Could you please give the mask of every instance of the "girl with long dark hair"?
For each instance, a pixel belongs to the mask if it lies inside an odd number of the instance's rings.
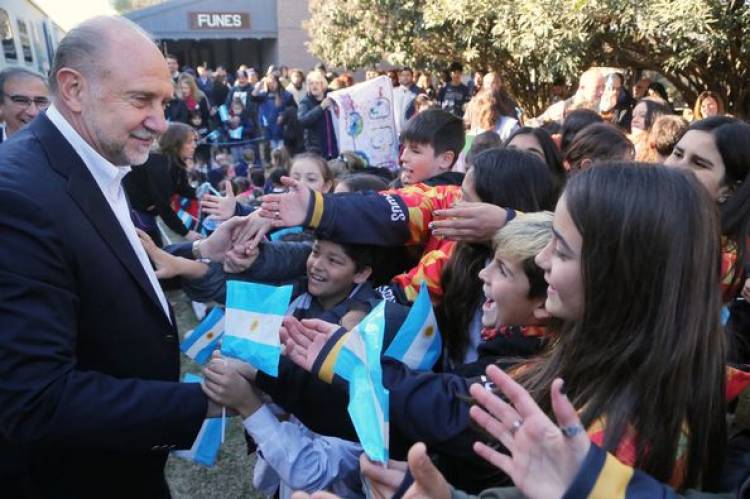
[[[750,229],[750,182],[747,177],[750,170],[750,126],[734,118],[717,116],[692,123],[665,162],[667,166],[686,168],[692,170],[717,204],[721,213],[722,271],[722,284],[724,301],[729,302],[739,293],[744,277],[743,267],[747,257],[747,240]]]
[[[516,377],[545,411],[551,415],[549,392],[553,379],[563,377],[568,397],[579,412],[591,439],[625,463],[642,469],[659,480],[678,486],[711,485],[717,477],[726,442],[724,413],[725,369],[724,337],[719,324],[721,301],[718,285],[719,228],[713,206],[694,176],[658,166],[623,163],[596,166],[571,178],[555,210],[553,239],[537,258],[548,284],[547,311],[566,322],[549,353],[517,370]]]

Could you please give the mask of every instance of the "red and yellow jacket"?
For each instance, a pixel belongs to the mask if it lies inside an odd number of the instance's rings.
[[[320,235],[342,243],[392,246],[403,245],[419,245],[423,247],[423,254],[418,264],[408,272],[397,276],[393,279],[403,290],[410,302],[415,299],[422,281],[426,281],[433,303],[438,303],[444,293],[440,285],[440,276],[456,245],[455,241],[434,236],[428,226],[433,219],[435,210],[448,208],[462,199],[461,187],[454,185],[443,185],[432,187],[421,183],[394,190],[367,194],[357,193],[332,196],[315,193],[304,224],[317,230]]]

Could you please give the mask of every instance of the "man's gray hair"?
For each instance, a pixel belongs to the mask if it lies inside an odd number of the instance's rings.
[[[43,82],[47,86],[47,82],[43,75],[31,70],[21,67],[9,67],[0,71],[0,103],[4,98],[4,88],[7,81],[18,78],[36,78]]]
[[[61,41],[55,54],[49,77],[49,86],[51,95],[56,95],[58,90],[56,76],[59,71],[64,68],[74,69],[86,77],[106,76],[107,62],[111,63],[115,61],[107,61],[109,44],[112,36],[117,36],[119,28],[130,28],[150,39],[152,38],[140,27],[126,18],[115,16],[99,16],[84,22],[70,30]]]

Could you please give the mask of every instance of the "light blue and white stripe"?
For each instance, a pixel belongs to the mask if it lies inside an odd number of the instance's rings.
[[[384,301],[379,304],[349,333],[336,362],[334,372],[349,382],[349,400],[348,411],[361,445],[370,459],[387,464],[389,443],[389,393],[384,387],[380,358],[385,326]]]
[[[428,289],[424,281],[420,286],[420,291],[410,310],[406,319],[389,345],[384,355],[397,360],[414,370],[421,371],[431,371],[442,352],[442,339],[431,303]]]
[[[205,419],[193,444],[189,450],[178,450],[173,452],[178,457],[192,461],[207,467],[211,467],[215,465],[217,456],[221,445],[221,426],[222,422],[220,418],[209,418]],[[187,373],[182,382],[193,383],[200,383],[203,379],[199,376]]]
[[[272,376],[277,376],[281,349],[279,331],[291,297],[292,285],[278,287],[254,283],[229,280],[227,286],[225,330],[221,350],[224,355],[242,360]]]
[[[219,308],[215,307],[211,311],[195,329],[188,332],[180,345],[180,350],[200,365],[205,365],[210,358],[211,354],[218,346],[221,338],[224,332],[224,325],[225,321],[223,311]]]

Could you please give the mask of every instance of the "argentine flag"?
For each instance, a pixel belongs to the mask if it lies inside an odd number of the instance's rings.
[[[188,230],[190,230],[194,227],[195,220],[191,214],[181,208],[177,213],[177,215]]]
[[[349,333],[336,362],[334,372],[349,382],[349,400],[348,411],[361,445],[371,460],[384,463],[388,463],[389,431],[389,393],[383,385],[380,358],[385,326],[384,310],[386,302],[382,301]]]
[[[187,210],[190,205],[190,199],[183,197],[179,199],[179,208],[176,213],[178,217],[182,222],[187,229],[190,230],[194,227],[196,220]]]
[[[193,444],[189,450],[183,450],[173,451],[176,456],[189,460],[208,467],[214,466],[221,443],[221,426],[222,422],[221,418],[208,418],[205,419]],[[193,374],[187,373],[182,382],[193,383],[201,383],[201,377]]]
[[[224,313],[220,308],[215,307],[194,330],[188,332],[185,338],[180,345],[180,350],[197,363],[201,365],[205,365],[212,353],[217,347],[224,332]]]
[[[227,356],[242,360],[272,376],[277,376],[279,359],[281,350],[279,332],[283,318],[288,308],[292,290],[290,285],[278,287],[234,280],[227,281],[226,302],[225,334],[222,340],[221,352]]]
[[[433,309],[431,303],[426,283],[422,282],[419,293],[410,310],[406,319],[385,352],[385,356],[398,360],[413,370],[422,371],[430,371],[442,353],[442,341]]]

